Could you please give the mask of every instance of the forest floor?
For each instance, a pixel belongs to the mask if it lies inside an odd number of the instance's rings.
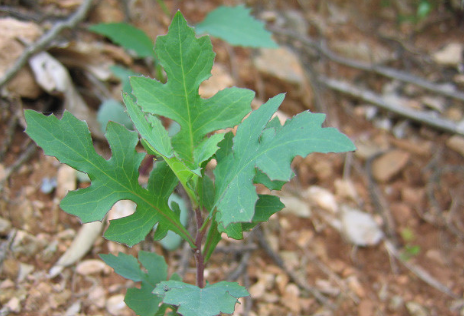
[[[327,113],[326,126],[336,127],[355,141],[357,152],[345,154],[315,154],[293,160],[296,177],[279,193],[287,207],[240,242],[223,238],[205,271],[210,283],[234,278],[249,289],[252,298],[241,299],[234,315],[377,315],[443,316],[464,314],[464,96],[464,31],[462,11],[440,4],[422,19],[416,17],[415,1],[347,1],[239,1],[164,1],[171,14],[179,8],[192,26],[220,4],[231,5],[247,3],[255,16],[265,21],[279,44],[279,49],[252,49],[233,47],[218,39],[212,39],[216,57],[212,77],[200,88],[204,98],[222,88],[234,85],[256,90],[256,105],[281,92],[288,93],[280,111],[281,117],[290,117],[305,110]],[[103,99],[110,96],[120,100],[121,84],[109,73],[108,66],[119,64],[149,76],[154,74],[144,60],[137,59],[113,43],[87,30],[90,24],[128,20],[154,38],[167,32],[170,18],[154,0],[127,1],[97,0],[85,20],[73,29],[60,33],[47,51],[68,69],[74,93],[51,94],[39,87],[27,66],[2,92],[0,103],[0,315],[134,315],[123,303],[126,288],[132,285],[99,261],[98,253],[134,253],[143,248],[167,255],[170,274],[183,269],[185,281],[195,283],[194,261],[183,248],[167,254],[158,244],[148,240],[130,249],[100,237],[92,241],[89,252],[51,278],[49,274],[57,261],[70,246],[82,226],[77,218],[60,210],[59,202],[70,188],[87,185],[54,158],[45,156],[24,133],[23,109],[31,109],[60,115],[77,95],[93,114]],[[78,8],[82,1],[47,0],[35,8],[29,1],[7,1],[0,8],[0,23],[7,18],[17,20],[0,24],[0,77],[21,54],[25,43],[32,43],[43,32]],[[95,146],[104,157],[108,155],[107,143],[95,136]]]

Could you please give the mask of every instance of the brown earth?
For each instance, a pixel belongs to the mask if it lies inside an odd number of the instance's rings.
[[[407,99],[406,104],[423,112],[432,111],[455,122],[461,122],[464,116],[463,102],[368,72],[341,65],[285,36],[274,35],[280,44],[293,50],[275,62],[278,68],[289,66],[283,74],[276,75],[271,65],[265,69],[257,67],[258,50],[231,47],[219,40],[213,39],[216,61],[223,71],[211,79],[212,89],[231,83],[257,90],[257,105],[280,92],[288,92],[280,113],[288,117],[305,110],[327,113],[327,126],[336,126],[356,143],[358,152],[348,154],[314,154],[304,159],[299,157],[292,163],[297,176],[282,190],[284,198],[293,197],[294,204],[261,226],[265,239],[253,232],[244,242],[223,239],[207,268],[207,280],[212,283],[228,278],[234,269],[243,265],[238,281],[247,286],[253,296],[236,307],[236,315],[464,315],[464,217],[463,206],[464,186],[464,146],[459,137],[419,123],[406,122],[397,115],[382,111],[369,115],[374,109],[365,101],[348,97],[316,83],[314,76],[323,75],[345,81],[381,94],[389,88],[395,96]],[[50,193],[43,193],[40,188],[44,178],[56,178],[60,164],[37,149],[0,186],[0,218],[11,225],[0,223],[0,315],[133,315],[132,311],[121,305],[122,296],[131,283],[118,276],[108,267],[100,268],[96,263],[96,272],[80,272],[79,265],[103,253],[123,251],[132,254],[143,248],[166,254],[171,273],[178,270],[184,250],[168,253],[157,244],[147,241],[130,249],[99,238],[86,256],[53,278],[47,278],[48,272],[69,246],[81,226],[78,219],[59,210],[59,187]],[[398,17],[414,13],[415,8],[402,14],[395,1],[384,1],[384,6],[372,5],[372,1],[334,1],[246,1],[256,15],[267,20],[270,26],[294,32],[326,43],[333,51],[343,57],[390,67],[439,83],[453,84],[459,92],[463,87],[463,56],[458,57],[458,64],[445,63],[432,58],[436,52],[451,43],[461,43],[464,33],[460,9],[451,10],[441,3],[423,20],[398,22]],[[8,171],[32,145],[24,131],[22,109],[62,112],[62,98],[43,93],[37,98],[22,98],[13,92],[0,100],[0,149],[13,140],[4,155],[0,152],[0,181]],[[370,214],[386,236],[382,241],[363,247],[355,246],[345,231],[335,228],[344,205]],[[155,2],[142,0],[130,2],[132,22],[153,37],[165,33],[170,20]],[[191,24],[197,23],[221,1],[164,1],[172,13],[179,8]],[[122,21],[125,9],[116,0],[102,0],[81,26],[101,22]],[[81,66],[66,65],[69,69],[76,86],[90,108],[98,109],[98,95]],[[113,46],[88,60],[99,58],[108,64],[121,63],[148,75],[150,71],[144,63]],[[111,43],[80,28],[64,33],[61,40],[98,46]],[[81,1],[50,1],[36,8],[35,14],[70,14]],[[25,14],[35,12],[20,1],[9,1],[7,5]],[[114,79],[102,83],[112,95],[119,96],[120,87]],[[194,260],[185,273],[185,282],[195,283]],[[310,188],[324,188],[326,196],[307,196]],[[100,140],[94,140],[100,153],[108,155],[106,144]],[[56,56],[70,53],[56,48],[49,51]],[[278,253],[284,261],[284,267],[271,257]],[[287,78],[291,72],[301,74],[295,82]],[[336,213],[322,201],[335,201]],[[300,214],[305,207],[311,209],[308,217]],[[290,55],[298,59],[296,64],[285,59]],[[395,248],[402,259],[395,258],[391,246]],[[316,299],[315,290],[327,300]],[[230,5],[244,1],[223,1]],[[441,109],[430,109],[433,103]]]

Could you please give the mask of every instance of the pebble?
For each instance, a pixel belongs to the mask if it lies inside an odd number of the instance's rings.
[[[446,145],[451,149],[457,152],[463,156],[464,156],[464,138],[463,136],[455,135],[453,136],[452,136],[446,141]]]
[[[412,302],[408,302],[405,304],[407,309],[410,316],[429,316],[429,313],[426,308],[421,305],[418,303],[411,301]]]
[[[299,301],[300,291],[298,287],[298,286],[293,283],[289,283],[286,287],[285,289],[285,293],[283,295],[281,299],[281,303],[292,311],[298,315],[301,313],[301,305]]]
[[[0,235],[7,235],[9,232],[11,228],[11,222],[1,217],[0,218]]]
[[[5,167],[4,165],[0,163],[0,181],[4,180],[6,175]]]
[[[27,264],[23,263],[20,263],[19,266],[19,272],[17,278],[17,282],[19,283],[25,280],[28,275],[34,271],[35,267],[32,265]]]
[[[359,61],[370,63],[383,63],[392,58],[392,53],[388,49],[381,45],[376,44],[357,41],[345,40],[340,39],[340,40],[331,41],[328,46],[335,52],[346,58],[353,59]]]
[[[296,243],[300,248],[305,248],[309,245],[311,241],[314,237],[314,232],[311,230],[304,230],[300,232],[297,232]]]
[[[359,198],[359,197],[353,182],[351,180],[347,179],[336,179],[334,183],[336,196],[342,198],[348,199],[354,202],[358,202]]]
[[[126,305],[124,301],[124,296],[123,294],[119,294],[117,295],[112,296],[107,300],[106,305],[106,309],[108,313],[114,316],[119,316],[126,315],[128,310],[128,308]]]
[[[402,307],[404,303],[404,300],[401,296],[397,295],[396,295],[391,298],[391,299],[388,306],[392,311],[397,311]]]
[[[88,300],[92,302],[92,304],[99,308],[101,308],[105,307],[106,299],[106,293],[105,289],[101,286],[97,286],[93,288],[89,292],[88,296]]]
[[[355,275],[354,275],[347,277],[347,284],[351,291],[353,291],[358,297],[363,298],[366,296],[366,292],[359,280]]]
[[[286,273],[285,275],[281,273],[276,276],[275,281],[280,293],[283,294],[287,285],[289,282],[289,278]]]
[[[0,284],[0,289],[14,288],[15,287],[15,283],[10,279],[7,279],[3,281]]]
[[[380,182],[385,183],[389,181],[402,170],[408,163],[410,158],[410,154],[401,150],[393,150],[384,154],[380,157],[375,160],[372,165],[372,173],[375,179]]]
[[[67,165],[62,164],[58,169],[56,182],[57,182],[56,192],[56,196],[59,200],[65,197],[68,191],[72,191],[76,189],[76,180],[77,178],[75,169]]]
[[[363,300],[359,303],[358,308],[358,315],[361,316],[369,316],[374,315],[374,302],[371,300]]]
[[[446,256],[438,249],[430,249],[426,251],[425,256],[429,259],[433,260],[436,263],[443,267],[446,267],[447,263],[446,260]]]
[[[435,110],[440,113],[442,113],[445,109],[446,102],[444,98],[440,97],[423,96],[421,99],[424,105],[433,110]]]
[[[340,293],[340,289],[332,284],[329,280],[317,279],[315,282],[315,284],[319,290],[323,293],[334,297],[339,295]]]
[[[103,261],[96,259],[88,259],[90,260],[86,260],[79,263],[76,268],[76,272],[82,275],[88,275],[100,273],[104,271],[106,267],[106,265]]]
[[[21,311],[21,302],[18,297],[14,297],[10,299],[4,306],[5,307],[11,312],[16,313],[20,313]]]
[[[249,288],[249,292],[251,296],[253,299],[257,299],[261,298],[265,294],[266,288],[264,282],[258,282],[254,284]]]
[[[220,64],[215,63],[212,68],[211,73],[211,77],[200,85],[199,92],[202,98],[210,98],[220,91],[226,88],[230,87],[234,85],[234,81],[233,79],[225,67]]]
[[[18,230],[16,235],[11,247],[12,252],[17,255],[22,254],[28,256],[33,256],[38,252],[45,246],[46,242],[44,239],[40,239],[35,236],[30,234],[22,230]]]
[[[70,290],[66,289],[65,288],[62,292],[56,293],[52,295],[49,298],[49,302],[51,307],[53,308],[57,308],[61,306],[65,306],[68,302],[72,295],[72,293]]]
[[[450,43],[439,50],[432,55],[432,57],[436,63],[447,66],[458,66],[462,62],[462,58],[463,46],[461,43],[456,42]]]
[[[324,188],[317,186],[310,186],[303,194],[308,200],[317,206],[324,210],[328,211],[332,213],[338,213],[338,205],[336,201],[335,196],[328,190]]]
[[[451,106],[447,108],[444,113],[444,117],[454,122],[458,122],[462,120],[464,116],[463,110],[459,107],[455,106]]]
[[[65,316],[73,316],[78,315],[81,309],[81,303],[80,301],[76,301],[68,308],[67,309],[64,315]]]
[[[287,196],[283,196],[282,198],[281,196],[281,202],[285,204],[284,210],[283,208],[281,212],[284,214],[292,214],[298,217],[303,218],[310,218],[312,214],[311,210],[308,204],[304,201],[296,197]]]
[[[330,179],[332,179],[334,175],[333,164],[329,161],[324,159],[320,159],[313,162],[312,167],[315,173],[317,178],[322,181]]]
[[[56,187],[57,183],[55,178],[44,177],[41,184],[40,189],[41,192],[47,194],[51,193]]]
[[[356,209],[354,209],[345,205],[342,208],[341,218],[342,224],[342,232],[345,237],[351,242],[356,245],[361,246],[366,246],[375,245],[379,243],[382,239],[384,235],[372,216],[369,214]]]
[[[257,57],[252,60],[256,68],[261,72],[270,76],[275,77],[283,81],[303,86],[305,82],[305,78],[304,71],[297,56],[290,49],[283,47],[276,49],[260,49]]]
[[[28,43],[34,42],[42,33],[40,26],[34,23],[21,21],[8,17],[0,19],[0,52],[8,51],[8,54],[2,54],[0,57],[0,75],[3,76],[7,70],[25,50],[25,46],[17,39],[19,38]],[[32,99],[38,98],[42,92],[29,68],[23,67],[11,81],[6,86],[7,89],[15,95]]]
[[[401,200],[410,205],[416,206],[420,204],[423,200],[424,202],[425,190],[421,188],[404,187],[401,191]]]
[[[280,251],[279,253],[283,260],[284,260],[285,264],[289,269],[293,270],[297,269],[300,265],[301,261],[301,259],[296,252],[292,251]]]

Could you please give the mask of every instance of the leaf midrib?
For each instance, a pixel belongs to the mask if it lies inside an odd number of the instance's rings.
[[[188,119],[189,137],[190,143],[189,145],[190,149],[189,153],[191,154],[191,158],[193,158],[194,149],[193,138],[192,124],[191,119],[190,104],[188,95],[187,91],[186,78],[184,66],[183,53],[181,37],[181,33],[179,30],[178,35],[180,55],[180,65],[182,73],[182,82],[184,91],[184,95],[186,102]],[[180,18],[178,21],[178,29],[180,29]]]
[[[59,138],[52,137],[59,142],[67,148],[72,152],[84,159],[88,163],[92,166],[110,179],[114,182],[121,186],[130,193],[137,197],[142,201],[151,207],[156,210],[175,227],[182,231],[183,231],[183,226],[179,227],[176,222],[171,220],[169,216],[165,215],[163,211],[160,210],[160,208],[150,202],[140,195],[138,191],[144,189],[140,187],[137,187],[135,192],[130,188],[129,188],[123,184],[119,183],[116,178],[113,177],[108,174],[102,169],[91,160],[93,159],[88,158],[77,151]],[[108,162],[108,160],[106,160],[102,157],[97,154],[95,156],[99,157],[105,161]],[[46,131],[53,136],[55,136],[49,132],[46,128]],[[184,233],[189,239],[190,236]],[[63,129],[60,127],[61,131]],[[135,227],[132,231],[136,229]]]
[[[226,193],[229,186],[242,172],[245,169],[252,163],[254,168],[257,168],[256,163],[257,158],[274,149],[281,146],[303,141],[307,141],[313,139],[313,137],[309,137],[305,139],[293,139],[283,143],[279,143],[274,141],[271,143],[277,143],[277,144],[264,149],[258,144],[258,150],[256,150],[254,155],[250,158],[245,155],[239,159],[242,161],[247,161],[235,174],[228,182],[220,197],[214,205],[213,205],[212,209],[216,208],[219,203],[223,198]],[[332,140],[326,140],[326,142],[333,142]],[[312,150],[308,155],[311,153],[316,152]],[[286,181],[285,179],[280,181]],[[279,180],[278,178],[274,180]],[[248,152],[250,151],[245,151]]]

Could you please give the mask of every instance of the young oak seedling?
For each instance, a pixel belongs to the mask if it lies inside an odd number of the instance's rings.
[[[158,37],[155,46],[155,52],[168,77],[166,84],[145,77],[131,77],[133,96],[123,94],[127,111],[137,131],[130,131],[118,124],[111,122],[107,125],[106,136],[112,151],[112,156],[108,161],[95,152],[87,125],[66,111],[60,119],[29,110],[25,113],[27,124],[26,133],[49,155],[54,156],[62,162],[89,175],[91,182],[90,187],[70,192],[61,202],[61,209],[79,217],[83,223],[102,220],[113,204],[120,200],[130,200],[136,203],[137,209],[132,215],[111,221],[104,235],[107,239],[133,246],[143,240],[156,224],[155,239],[162,239],[168,231],[173,231],[184,239],[193,250],[197,268],[197,285],[185,284],[176,273],[168,280],[167,267],[163,257],[153,253],[140,251],[137,258],[122,253],[118,255],[101,255],[102,259],[123,277],[141,283],[141,287],[128,289],[124,302],[141,316],[162,315],[168,310],[186,316],[202,316],[232,313],[239,298],[249,295],[245,288],[231,281],[205,285],[204,268],[224,232],[234,239],[242,239],[245,233],[284,207],[277,196],[257,194],[254,184],[260,183],[272,190],[279,190],[293,175],[290,165],[295,156],[305,156],[314,152],[326,153],[351,151],[356,148],[347,137],[334,128],[321,128],[326,115],[303,112],[281,124],[277,118],[272,118],[284,98],[283,93],[273,97],[258,109],[250,113],[254,91],[234,87],[225,89],[208,99],[202,99],[198,93],[200,83],[209,78],[215,54],[208,36],[197,38],[179,11],[173,19],[167,35]],[[197,227],[195,237],[182,225],[179,218],[180,210],[176,203],[168,204],[168,199],[180,182],[190,199]],[[158,160],[150,174],[146,188],[139,184],[139,166],[145,155],[134,150],[139,141],[149,154],[156,155]],[[180,125],[180,131],[171,138],[161,122],[161,116],[171,119]],[[213,158],[218,161],[212,179],[205,172],[205,165]],[[237,133],[214,133],[238,125]]]

